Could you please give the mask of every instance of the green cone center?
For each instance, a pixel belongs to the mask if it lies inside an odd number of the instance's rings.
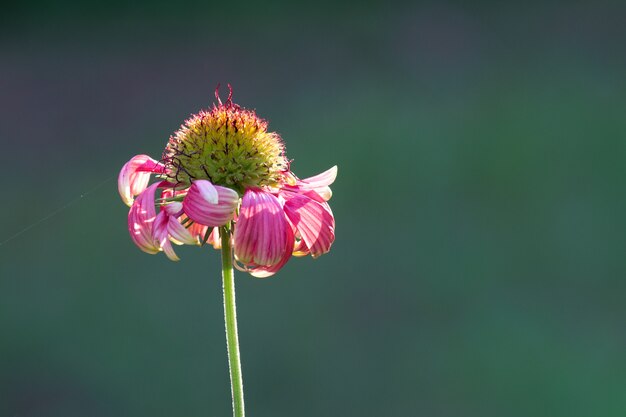
[[[279,135],[274,132],[267,132],[267,122],[257,117],[253,111],[245,110],[234,104],[216,106],[209,112],[203,111],[187,120],[171,137],[163,155],[163,160],[168,167],[170,180],[178,183],[189,184],[194,180],[205,179],[215,184],[232,188],[242,193],[249,187],[274,186],[281,181],[282,173],[288,169],[288,163],[284,155],[284,146]]]

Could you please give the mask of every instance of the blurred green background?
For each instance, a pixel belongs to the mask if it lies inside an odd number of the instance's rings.
[[[235,102],[258,111],[285,140],[294,171],[302,178],[339,165],[332,204],[337,223],[337,239],[330,254],[317,259],[294,259],[272,279],[259,280],[240,273],[236,277],[246,403],[249,417],[310,416],[626,416],[626,193],[624,187],[626,148],[626,5],[615,2],[476,3],[472,8],[460,3],[313,3],[303,6],[275,2],[251,3],[111,2],[91,5],[36,1],[8,4],[0,15],[0,156],[4,181],[0,242],[36,223],[31,229],[0,245],[0,417],[82,417],[227,416],[231,414],[218,252],[189,247],[179,248],[180,263],[140,252],[130,241],[126,226],[127,209],[117,195],[115,178],[122,165],[136,153],[159,157],[170,134],[191,113],[210,105],[217,82],[233,84]]]

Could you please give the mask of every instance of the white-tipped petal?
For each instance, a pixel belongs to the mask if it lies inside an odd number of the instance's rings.
[[[329,186],[335,181],[337,174],[337,165],[313,177],[306,178],[302,180],[296,180],[295,184],[289,183],[284,185],[283,189],[303,194],[314,192],[320,197],[310,197],[320,201],[328,201],[332,196],[332,192]]]
[[[335,180],[337,176],[337,166],[333,166],[333,167],[323,172],[312,177],[307,178],[300,180],[301,186],[306,187],[306,189],[312,189],[317,191],[316,188],[328,186],[332,184]]]
[[[184,244],[193,245],[197,244],[197,241],[187,229],[180,223],[176,217],[169,216],[167,230],[170,236],[178,242],[180,242]]]
[[[215,186],[208,181],[204,180],[193,181],[183,202],[183,209],[185,214],[192,220],[203,225],[213,227],[223,226],[233,219],[239,200],[239,196],[236,191],[222,186]],[[205,197],[210,194],[210,201]],[[215,196],[212,195],[215,190]]]
[[[155,173],[162,173],[165,169],[162,164],[146,155],[136,155],[123,166],[118,177],[118,189],[120,196],[126,205],[131,206],[135,197],[145,190],[149,181],[150,174]]]
[[[218,192],[215,186],[210,182],[206,180],[198,180],[194,181],[192,187],[195,186],[199,193],[201,197],[205,199],[209,203],[214,204],[218,204],[218,198],[219,200]]]

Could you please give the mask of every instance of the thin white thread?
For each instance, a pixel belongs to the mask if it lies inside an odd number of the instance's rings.
[[[44,222],[57,215],[68,208],[73,205],[84,197],[101,187],[116,177],[117,176],[113,176],[108,178],[86,192],[80,194],[80,196],[75,198],[64,205],[58,208],[42,218],[24,228],[5,240],[0,242],[0,247],[20,236],[35,227]]]

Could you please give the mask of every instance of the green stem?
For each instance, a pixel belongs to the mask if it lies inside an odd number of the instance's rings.
[[[242,376],[236,316],[236,308],[232,250],[230,240],[230,231],[225,227],[221,227],[220,230],[222,250],[222,267],[225,323],[227,344],[231,385],[231,390],[233,402],[233,417],[245,417]]]

